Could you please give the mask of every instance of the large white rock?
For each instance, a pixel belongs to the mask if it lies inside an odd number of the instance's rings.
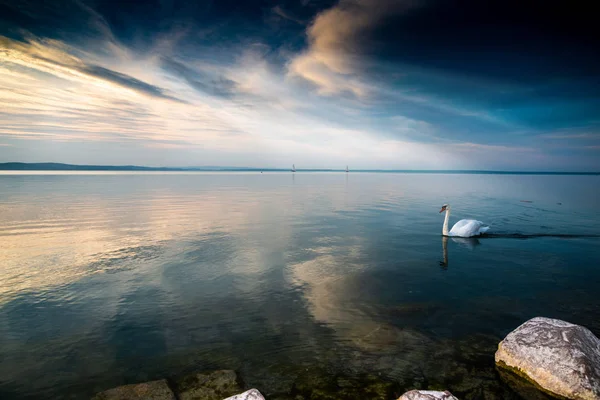
[[[443,392],[437,391],[417,390],[413,390],[403,394],[398,400],[459,400],[450,393],[451,392],[445,391]]]
[[[224,400],[265,400],[261,393],[256,389],[252,389],[243,393],[230,397]]]
[[[510,369],[532,381],[544,390],[569,399],[584,400],[600,400],[600,340],[590,332],[587,328],[560,320],[538,317],[526,322],[509,334],[499,345],[494,357],[498,367]]]

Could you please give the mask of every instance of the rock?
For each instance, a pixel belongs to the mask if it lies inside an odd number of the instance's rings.
[[[600,400],[600,340],[596,337],[586,328],[560,320],[538,317],[524,323],[512,332],[498,345],[498,349],[495,354],[495,360],[498,367],[507,369],[538,386],[542,390],[554,395],[576,400]]]
[[[175,400],[176,398],[174,394],[169,387],[165,379],[143,383],[126,385],[107,390],[96,395],[93,400],[146,400]]]
[[[403,394],[398,400],[459,400],[450,393],[451,392],[445,391],[441,392],[439,391],[417,390],[413,390]]]
[[[238,382],[236,373],[231,370],[222,370],[209,373],[195,373],[174,381],[174,389],[177,394],[179,400],[221,400],[241,392],[243,389]]]
[[[261,393],[256,389],[252,389],[243,393],[230,397],[224,400],[265,400]]]

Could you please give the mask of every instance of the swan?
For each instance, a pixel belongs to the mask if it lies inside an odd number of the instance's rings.
[[[477,220],[467,219],[463,219],[459,221],[454,225],[450,231],[448,231],[448,227],[450,212],[450,207],[448,204],[444,204],[439,212],[441,213],[445,211],[446,213],[442,232],[443,236],[468,237],[478,236],[488,231],[489,227],[482,222]]]

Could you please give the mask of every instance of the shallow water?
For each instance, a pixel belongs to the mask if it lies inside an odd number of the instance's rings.
[[[232,368],[238,370],[246,383],[272,395],[288,393],[299,375],[342,376],[360,381],[366,373],[396,384],[399,391],[422,387],[444,387],[466,398],[517,398],[496,376],[492,357],[499,339],[533,316],[556,317],[586,326],[600,337],[600,236],[600,176],[462,175],[344,173],[224,173],[150,174],[146,173],[72,174],[0,174],[0,398],[85,398],[108,387],[202,369]],[[446,202],[452,205],[451,224],[462,218],[477,218],[491,225],[494,236],[476,240],[442,239],[440,206]]]

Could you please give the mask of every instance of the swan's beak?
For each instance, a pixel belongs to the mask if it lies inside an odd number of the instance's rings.
[[[446,210],[446,207],[442,207],[440,211],[438,212],[441,213]]]

